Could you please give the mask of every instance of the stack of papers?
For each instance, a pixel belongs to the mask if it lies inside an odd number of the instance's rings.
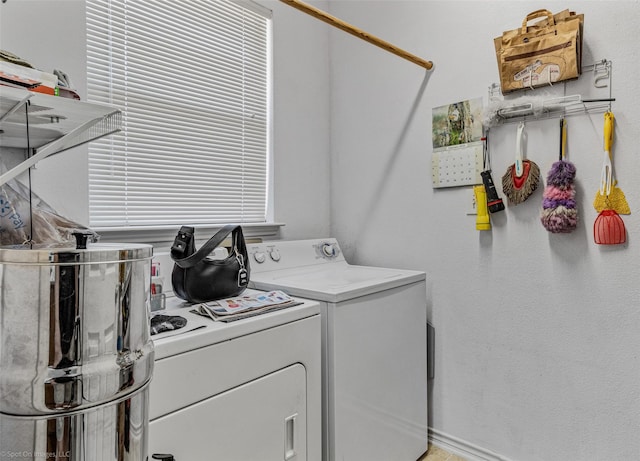
[[[58,78],[56,75],[28,67],[1,60],[0,61],[0,82],[5,85],[25,88],[34,91],[52,95],[55,95],[55,90],[58,85]]]
[[[190,312],[210,318],[216,321],[228,322],[246,318],[268,312],[302,304],[302,302],[295,300],[283,292],[276,291],[219,300],[200,304],[190,311]]]

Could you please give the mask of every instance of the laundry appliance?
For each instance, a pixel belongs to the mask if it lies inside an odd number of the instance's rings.
[[[155,367],[150,392],[149,454],[151,459],[183,461],[220,460],[229,461],[321,461],[321,324],[318,302],[295,298],[302,304],[227,323],[214,321],[190,312],[194,306],[172,297],[167,299],[167,309],[157,313],[186,318],[187,324],[183,329],[154,335]],[[243,294],[255,294],[255,290],[248,290]]]
[[[427,450],[427,354],[426,273],[417,271],[353,265],[347,262],[336,238],[310,240],[276,241],[248,245],[252,265],[251,286],[263,290],[280,289],[293,296],[301,296],[319,301],[322,321],[323,405],[323,459],[330,461],[415,461]]]

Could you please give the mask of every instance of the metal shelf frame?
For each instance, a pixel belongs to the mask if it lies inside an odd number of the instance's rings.
[[[513,99],[511,105],[509,99],[504,99],[500,91],[500,84],[494,83],[489,88],[489,103],[504,102],[500,108],[496,110],[495,119],[497,124],[510,123],[576,115],[593,112],[602,112],[611,111],[612,103],[615,99],[612,95],[612,62],[604,59],[593,64],[582,66],[582,80],[587,73],[592,72],[592,85],[600,95],[599,97],[584,98],[579,94],[566,95],[567,87],[573,81],[565,81],[549,85],[549,87],[561,86],[565,95],[550,97],[536,103],[527,100],[528,93],[540,90],[540,88],[524,90],[524,96]]]
[[[0,152],[6,148],[19,148],[27,150],[27,158],[12,169],[0,175],[0,185],[18,176],[42,160],[52,155],[119,131],[122,123],[121,111],[114,107],[83,102],[68,98],[52,96],[17,88],[0,85]]]

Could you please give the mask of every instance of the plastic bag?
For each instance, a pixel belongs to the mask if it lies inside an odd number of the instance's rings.
[[[97,241],[99,237],[97,233],[77,223],[59,215],[50,206],[34,193],[30,193],[28,188],[14,179],[0,186],[0,245],[18,245],[28,242],[38,244],[61,245],[75,245],[76,240],[73,234],[79,232],[88,235],[89,241]],[[33,223],[29,215],[32,214]],[[34,233],[30,239],[30,232]],[[31,201],[31,214],[30,211],[30,199]]]

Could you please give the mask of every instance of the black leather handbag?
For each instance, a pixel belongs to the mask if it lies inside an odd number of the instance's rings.
[[[182,226],[175,239],[171,249],[171,257],[175,263],[172,273],[172,284],[175,295],[184,300],[195,303],[211,301],[236,296],[242,293],[246,288],[249,282],[250,269],[246,245],[241,226],[235,225],[225,225],[196,252],[193,227]],[[222,243],[230,233],[232,237],[230,255],[224,259],[213,259],[208,257],[211,252]]]

